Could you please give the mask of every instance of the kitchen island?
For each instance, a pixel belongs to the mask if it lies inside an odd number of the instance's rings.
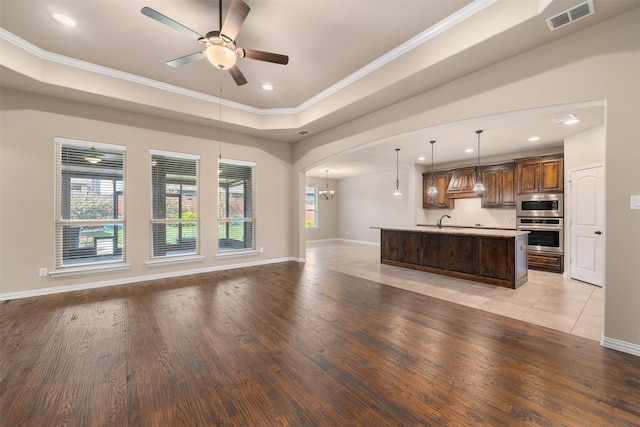
[[[381,230],[381,263],[461,278],[515,289],[528,281],[527,244],[527,232],[514,230],[452,227],[416,226],[414,227],[370,227]]]

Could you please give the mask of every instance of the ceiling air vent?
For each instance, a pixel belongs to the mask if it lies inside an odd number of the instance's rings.
[[[310,133],[310,131],[306,130],[300,130],[296,132],[299,135],[306,135]]]
[[[570,113],[565,115],[552,118],[551,120],[555,123],[563,123],[570,120],[575,120],[576,118],[576,116],[574,114]]]
[[[547,24],[551,32],[552,31],[592,14],[595,12],[592,0],[587,1],[547,19]]]

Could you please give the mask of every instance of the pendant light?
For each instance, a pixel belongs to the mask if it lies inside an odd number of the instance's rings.
[[[482,185],[481,175],[479,167],[480,161],[480,135],[484,130],[476,130],[476,134],[478,135],[477,150],[477,155],[476,178],[476,183],[473,190],[478,196],[482,196],[485,190],[483,183]]]
[[[434,148],[435,140],[431,140],[433,141],[430,141],[432,154],[431,152],[431,180],[429,190],[428,188],[427,194],[432,195],[439,193],[434,185],[434,176],[433,172],[434,166],[433,168],[434,159],[433,152]]]
[[[325,190],[320,190],[319,193],[320,198],[324,200],[330,200],[334,199],[335,191],[331,190],[329,190],[328,178],[328,174],[329,170],[326,170],[326,181]]]
[[[393,194],[395,196],[401,196],[402,194],[400,190],[399,189],[399,180],[398,176],[399,166],[398,159],[400,148],[395,148],[396,154],[396,186],[395,190]]]

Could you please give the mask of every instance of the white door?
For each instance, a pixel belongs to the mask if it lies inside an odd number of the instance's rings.
[[[570,223],[571,255],[570,276],[575,279],[603,287],[604,278],[604,241],[605,237],[604,228],[604,166],[571,172],[571,214]]]

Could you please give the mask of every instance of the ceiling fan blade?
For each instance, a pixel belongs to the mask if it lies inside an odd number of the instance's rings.
[[[144,7],[141,9],[141,13],[157,21],[185,34],[190,37],[194,38],[195,40],[199,40],[203,38],[203,36],[196,32],[179,23],[168,17],[148,7]]]
[[[238,86],[239,86],[243,85],[247,83],[247,81],[245,77],[239,68],[237,64],[234,65],[234,66],[229,69],[229,71],[232,77]]]
[[[241,56],[245,58],[284,65],[288,64],[289,58],[287,55],[273,53],[250,49],[241,49]]]
[[[246,18],[250,10],[249,6],[241,0],[233,0],[231,4],[224,22],[221,28],[220,33],[221,37],[228,39],[227,41],[234,41],[238,34],[240,29]]]
[[[204,52],[197,52],[192,54],[191,54],[171,60],[166,62],[167,65],[173,67],[179,67],[187,64],[204,58],[205,56]]]

